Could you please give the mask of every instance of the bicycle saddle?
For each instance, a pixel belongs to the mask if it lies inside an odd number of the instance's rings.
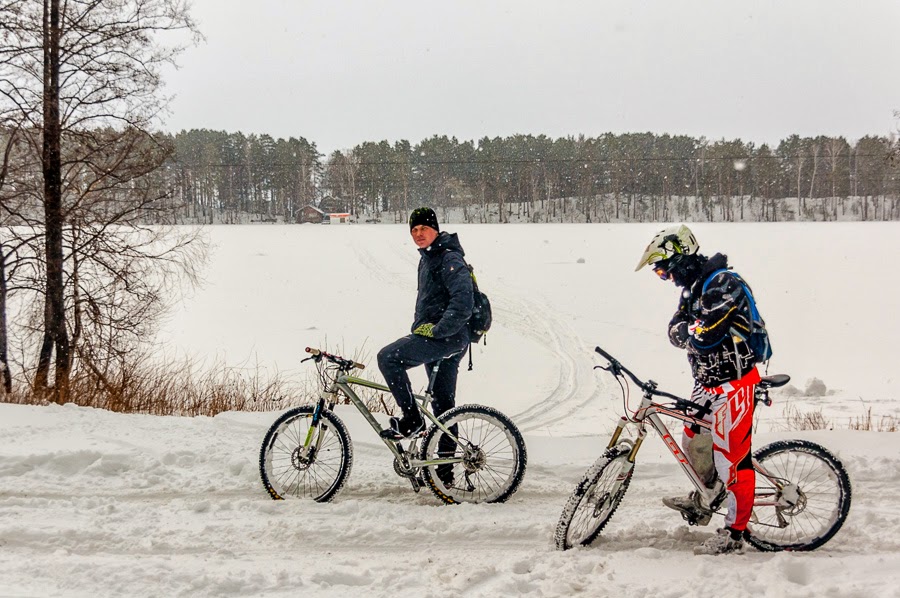
[[[766,389],[780,387],[786,384],[790,381],[790,376],[783,374],[778,374],[770,376],[762,376],[759,386]]]

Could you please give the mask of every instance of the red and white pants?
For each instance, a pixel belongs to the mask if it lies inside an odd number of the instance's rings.
[[[725,524],[733,529],[745,530],[753,508],[755,488],[755,474],[750,460],[755,386],[760,380],[758,370],[754,368],[740,379],[712,389],[696,384],[690,400],[701,406],[708,405],[702,419],[711,424],[711,430],[701,429],[698,433],[685,426],[682,442],[685,455],[692,456],[691,445],[699,435],[712,434],[713,462],[717,475],[724,483],[727,491]]]

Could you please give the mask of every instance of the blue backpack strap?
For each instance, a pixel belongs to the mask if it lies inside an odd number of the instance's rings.
[[[749,287],[739,274],[731,270],[725,269],[720,269],[711,273],[703,285],[702,290],[705,293],[712,279],[719,274],[723,272],[728,272],[739,282],[744,291],[749,309],[750,313],[750,334],[745,340],[756,355],[759,361],[766,361],[771,357],[772,353],[771,346],[768,335],[759,313],[752,293]],[[696,346],[703,349],[710,348],[716,344],[705,347]],[[761,329],[763,334],[757,334]],[[758,326],[759,330],[755,330]]]
[[[704,283],[702,289],[702,293],[705,293],[709,285],[714,277],[723,272],[726,272],[732,275],[741,285],[747,298],[751,317],[754,322],[757,322],[761,319],[751,291],[741,276],[732,270],[725,268],[722,269],[719,269],[710,274]]]
[[[723,268],[713,271],[707,278],[702,287],[702,293],[706,292],[709,285],[714,277],[723,272],[730,273],[734,275],[740,280],[736,273],[726,268]]]

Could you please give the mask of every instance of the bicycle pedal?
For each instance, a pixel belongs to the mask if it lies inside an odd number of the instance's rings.
[[[682,512],[681,514],[684,520],[691,526],[705,526],[709,524],[712,517],[712,513],[700,513],[690,514]]]

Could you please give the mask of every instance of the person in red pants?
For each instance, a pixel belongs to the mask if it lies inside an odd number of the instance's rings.
[[[636,269],[649,265],[660,278],[671,281],[682,289],[677,310],[669,323],[668,334],[673,346],[686,349],[695,384],[690,400],[698,405],[695,415],[712,424],[710,429],[685,427],[682,444],[685,454],[711,488],[719,478],[727,491],[725,526],[693,551],[698,554],[719,554],[743,550],[743,537],[752,511],[755,488],[755,474],[751,462],[751,444],[755,385],[761,380],[756,365],[769,355],[757,355],[749,341],[754,315],[753,300],[746,283],[731,270],[726,256],[718,253],[710,257],[700,254],[696,238],[686,225],[678,225],[659,232],[648,245]],[[688,515],[700,524],[708,523],[711,516],[697,491],[688,496],[665,498],[663,504]]]

